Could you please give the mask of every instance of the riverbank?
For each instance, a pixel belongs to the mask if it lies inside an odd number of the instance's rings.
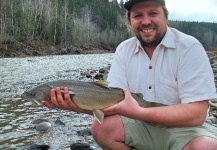
[[[100,54],[109,53],[113,53],[115,52],[115,48],[110,47],[98,46],[89,46],[77,47],[73,47],[73,46],[65,48],[58,46],[52,46],[48,47],[45,49],[41,49],[40,51],[32,49],[23,49],[22,51],[18,51],[10,48],[6,45],[3,46],[5,48],[2,48],[2,43],[1,45],[0,43],[0,58],[6,58],[11,57],[9,58],[20,57],[37,56],[56,55],[60,55],[73,54],[77,55],[78,54]],[[206,52],[209,57],[216,56],[217,54],[217,48],[214,49],[206,50]]]
[[[55,55],[75,54],[97,54],[110,53],[114,53],[116,48],[116,46],[112,46],[108,44],[100,45],[84,45],[80,46],[72,45],[65,45],[67,46],[61,45],[50,45],[40,40],[36,40],[33,42],[24,41],[26,42],[20,42],[11,37],[9,37],[4,39],[0,39],[0,58],[15,57],[21,57],[36,56]],[[217,55],[217,46],[216,48],[212,48],[206,49],[207,55],[210,57],[216,55]]]
[[[109,46],[99,45],[93,45],[75,46],[54,46],[46,45],[42,46],[34,47],[27,46],[21,50],[20,48],[18,51],[16,45],[14,45],[0,44],[0,57],[4,58],[13,57],[19,57],[36,56],[55,55],[75,54],[96,54],[109,53],[113,53],[115,50],[115,48]]]
[[[75,54],[94,54],[111,53],[115,51],[116,46],[112,46],[108,44],[95,45],[93,44],[85,44],[81,46],[75,45],[74,44],[68,45],[57,45],[47,44],[49,43],[41,41],[40,39],[32,41],[19,41],[14,38],[15,37],[9,36],[7,36],[3,38],[1,36],[0,41],[0,57],[4,58],[21,57],[36,56],[55,55]]]

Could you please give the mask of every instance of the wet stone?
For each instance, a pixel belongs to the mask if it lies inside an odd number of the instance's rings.
[[[92,135],[90,129],[85,129],[77,131],[78,135],[83,136],[88,136]]]
[[[86,76],[90,74],[89,71],[83,71],[79,74],[82,76]]]
[[[94,79],[101,80],[103,80],[103,77],[104,75],[100,73],[99,73],[95,75]]]
[[[92,78],[92,77],[89,73],[88,75],[87,73],[86,78]]]
[[[70,145],[70,149],[73,150],[93,150],[88,143],[84,142],[76,142],[78,143],[74,143]]]
[[[52,126],[51,123],[47,122],[41,122],[43,123],[36,124],[35,128],[36,128],[37,131],[41,131],[45,132],[49,130]]]
[[[48,145],[44,145],[35,144],[31,145],[31,146],[26,149],[28,150],[47,150],[51,147]]]
[[[65,126],[65,122],[64,124],[60,119],[57,119],[55,122],[56,125],[61,125]]]
[[[50,120],[46,119],[42,119],[44,118],[40,119],[37,119],[33,121],[33,124],[38,124],[44,122],[48,122]]]

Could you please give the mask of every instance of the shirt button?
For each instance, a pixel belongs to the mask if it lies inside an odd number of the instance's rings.
[[[149,66],[149,69],[152,69],[152,66]]]
[[[152,86],[149,86],[149,89],[152,89]]]

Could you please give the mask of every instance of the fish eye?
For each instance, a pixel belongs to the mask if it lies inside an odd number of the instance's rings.
[[[34,96],[36,94],[34,93],[28,93],[29,95]]]
[[[30,93],[31,96],[34,96],[36,94],[34,93]]]

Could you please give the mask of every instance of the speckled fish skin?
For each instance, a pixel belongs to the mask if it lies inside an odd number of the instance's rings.
[[[62,95],[64,95],[64,90],[63,92],[64,87],[68,87],[70,95],[71,98],[76,105],[80,108],[87,110],[92,110],[94,115],[100,123],[102,123],[104,116],[103,112],[99,110],[110,106],[111,106],[123,100],[124,98],[124,94],[122,89],[116,88],[112,88],[108,87],[108,82],[104,81],[90,82],[86,82],[70,80],[57,80],[59,81],[48,82],[32,88],[24,92],[21,97],[26,98],[30,100],[35,104],[37,105],[41,105],[41,101],[44,100],[50,101],[50,90],[59,87],[62,89]],[[132,95],[139,105],[143,107],[149,107],[164,106],[163,104],[155,103],[150,102],[143,100],[143,95],[141,94],[136,94],[132,93]]]
[[[35,102],[39,105],[41,104],[41,100],[50,100],[50,90],[59,86],[62,90],[64,87],[68,87],[71,98],[77,106],[83,109],[92,110],[100,109],[108,107],[117,103],[124,99],[124,94],[122,89],[116,88],[111,88],[107,87],[107,82],[105,81],[91,82],[86,82],[70,80],[57,80],[59,81],[54,81],[45,83],[27,90],[23,93],[21,97],[23,98],[27,98],[34,101]],[[142,95],[132,93],[132,95],[142,107],[151,107],[160,106],[164,104],[161,104],[148,102],[142,99]]]

